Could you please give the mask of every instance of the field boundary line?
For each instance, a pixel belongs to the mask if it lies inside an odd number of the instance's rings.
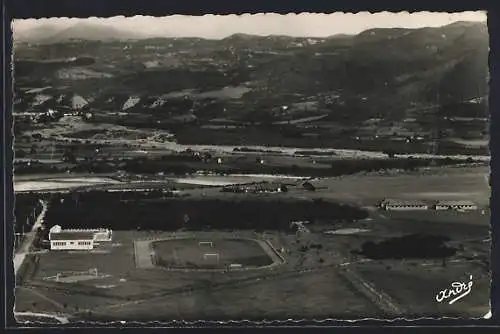
[[[404,313],[401,306],[396,303],[393,299],[383,292],[376,289],[371,283],[364,279],[354,271],[349,268],[345,267],[339,271],[340,276],[350,282],[358,291],[362,293],[378,307],[383,311],[397,315],[400,315]]]
[[[107,293],[101,289],[99,289],[92,287],[79,287],[74,283],[66,283],[58,284],[54,282],[45,281],[43,282],[30,282],[30,284],[23,287],[28,288],[36,288],[63,293],[74,294],[85,295],[93,297],[104,298],[116,300],[123,300],[128,297],[119,296],[114,294]],[[63,286],[67,284],[69,286]]]
[[[19,286],[16,288],[23,289],[29,291],[34,294],[43,299],[47,301],[55,306],[60,309],[64,309],[64,305],[48,297],[35,289],[31,287],[23,286]]]

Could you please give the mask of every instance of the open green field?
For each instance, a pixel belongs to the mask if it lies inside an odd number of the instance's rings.
[[[102,319],[127,319],[134,317],[146,321],[174,319],[195,320],[200,319],[223,320],[277,320],[298,319],[323,319],[327,318],[348,319],[355,319],[365,317],[383,317],[383,313],[354,289],[341,277],[337,275],[333,269],[326,269],[311,272],[284,274],[277,277],[266,278],[256,278],[235,286],[218,289],[209,288],[195,292],[188,292],[180,294],[172,298],[159,298],[140,304],[127,305],[123,307],[110,310]]]
[[[483,317],[489,310],[491,276],[485,268],[477,264],[455,260],[447,261],[445,266],[439,261],[409,261],[405,262],[389,260],[379,262],[355,263],[356,270],[367,280],[371,282],[380,290],[385,292],[391,296],[398,302],[406,307],[407,312],[414,317],[431,317],[437,315],[464,318],[463,312],[466,308],[468,317],[479,318]],[[472,275],[473,284],[471,289],[471,293],[455,303],[450,305],[447,301],[437,302],[435,298],[438,292],[451,287],[452,282],[469,282],[469,275]]]
[[[369,175],[356,175],[318,179],[311,182],[317,189],[315,196],[353,202],[365,206],[371,206],[376,205],[385,198],[392,198],[427,201],[450,200],[471,200],[482,206],[488,206],[491,193],[487,179],[491,171],[487,167],[442,167],[408,173]]]

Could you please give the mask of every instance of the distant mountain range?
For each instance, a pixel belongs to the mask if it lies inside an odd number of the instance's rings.
[[[49,24],[19,32],[14,31],[14,41],[18,43],[47,44],[59,43],[72,40],[105,41],[120,41],[157,38],[173,38],[172,36],[168,36],[157,34],[152,34],[148,32],[139,32],[115,28],[100,24],[85,22],[81,22],[66,28],[62,28]],[[240,41],[251,40],[257,38],[266,38],[271,37],[275,39],[280,38],[289,40],[295,38],[291,36],[259,36],[240,33],[236,33],[225,38],[223,40],[234,41]],[[350,38],[354,35],[341,34],[337,34],[320,39],[339,39]]]
[[[146,31],[142,32],[138,32],[124,29],[119,29],[102,24],[86,22],[79,22],[70,27],[62,28],[48,23],[38,27],[18,32],[14,31],[14,38],[15,42],[23,43],[44,44],[48,44],[59,43],[71,40],[107,41],[145,39],[150,38],[173,37],[157,34],[152,34]],[[241,33],[236,33],[225,38],[228,40],[247,40],[262,37],[253,35]],[[338,34],[325,38],[339,39],[352,37],[352,35],[342,34]],[[288,39],[294,38],[290,36],[272,36]]]
[[[44,33],[51,33],[49,37],[37,40],[43,45],[23,47],[16,51],[15,75],[18,85],[29,87],[52,85],[54,92],[50,93],[52,99],[68,90],[85,98],[93,97],[95,109],[113,110],[116,106],[107,103],[120,97],[124,102],[131,96],[137,96],[145,102],[165,94],[187,90],[204,91],[216,91],[229,86],[244,86],[251,82],[251,89],[240,98],[246,109],[268,110],[272,107],[301,101],[307,97],[338,95],[342,103],[337,102],[324,106],[332,119],[337,119],[340,114],[359,115],[361,119],[390,116],[399,119],[408,117],[408,111],[416,106],[454,105],[473,100],[483,101],[488,92],[488,64],[489,38],[486,23],[457,22],[443,27],[414,29],[390,28],[370,29],[354,36],[338,35],[325,38],[313,38],[282,36],[256,36],[244,34],[235,34],[220,40],[189,38],[158,37],[145,39],[134,32],[128,32],[94,24],[82,23],[57,32],[46,26]],[[63,61],[48,63],[49,59],[68,59],[84,55],[88,57],[85,61],[73,62]],[[225,117],[223,110],[231,107],[230,102],[223,102],[218,111],[213,111],[215,116]],[[63,44],[71,39],[86,40],[91,42]],[[473,112],[486,109],[481,105],[474,104]],[[48,45],[57,42],[61,45]]]
[[[173,37],[159,34],[151,34],[147,31],[141,32],[134,31],[121,28],[120,29],[108,26],[101,23],[79,22],[69,27],[61,28],[49,23],[30,29],[18,32],[14,31],[14,38],[16,42],[26,43],[45,44],[58,43],[71,40],[107,41],[118,40],[128,40],[152,38],[171,38]],[[326,37],[311,37],[316,39],[339,40],[344,40],[356,37],[358,41],[367,40],[373,41],[379,39],[400,37],[414,29],[396,28],[376,28],[368,30],[356,35],[342,34],[337,34]],[[262,38],[287,39],[289,40],[294,38],[293,36],[283,35],[260,36],[242,33],[236,33],[223,39],[231,41],[242,41]],[[468,22],[462,22],[460,21],[446,26],[450,28],[459,27],[468,27],[480,24],[486,26],[486,23]]]
[[[50,24],[43,25],[40,27],[34,28],[18,33],[14,32],[14,40],[17,42],[23,42],[41,44],[47,44],[58,43],[73,40],[100,40],[105,41],[134,39],[142,37],[142,35],[123,29],[119,29],[101,24],[85,22],[80,22],[66,28],[60,28]]]

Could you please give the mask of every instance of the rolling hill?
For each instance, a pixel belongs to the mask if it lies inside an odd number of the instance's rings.
[[[331,119],[337,119],[340,114],[358,114],[361,120],[376,116],[400,118],[408,117],[408,111],[416,106],[453,105],[486,96],[488,92],[488,31],[485,23],[457,22],[440,28],[404,29],[371,29],[354,36],[334,36],[327,38],[299,38],[288,36],[257,36],[236,34],[220,40],[206,40],[198,38],[139,38],[136,34],[95,25],[79,24],[51,36],[38,45],[19,45],[16,51],[16,93],[22,98],[22,86],[35,87],[41,82],[54,88],[57,96],[57,87],[96,101],[102,101],[88,106],[98,110],[108,110],[111,106],[98,96],[138,96],[141,100],[154,99],[163,95],[187,90],[214,91],[230,86],[247,86],[250,90],[239,98],[249,112],[264,109],[269,112],[277,107],[312,99],[319,102],[323,112],[329,113]],[[47,64],[48,54],[51,58],[84,56],[95,61],[89,63],[64,62]],[[233,101],[222,103],[219,117],[226,117],[227,110],[246,112]],[[60,73],[79,67],[78,76]],[[149,107],[138,104],[139,109],[147,113]]]
[[[56,27],[52,25],[48,24],[35,28],[19,32],[14,31],[14,40],[18,42],[26,42],[45,45],[66,42],[72,40],[106,41],[119,40],[126,40],[141,37],[137,33],[122,29],[118,29],[101,24],[86,22],[80,22],[65,28]]]

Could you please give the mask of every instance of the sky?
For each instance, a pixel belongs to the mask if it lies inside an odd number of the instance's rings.
[[[31,29],[35,29],[48,24],[64,29],[79,22],[92,22],[135,33],[143,36],[152,37],[162,36],[167,37],[198,37],[216,39],[223,38],[235,33],[243,33],[257,35],[287,35],[301,37],[324,37],[339,34],[356,34],[371,28],[398,27],[409,28],[432,27],[442,26],[458,21],[486,21],[486,12],[479,11],[475,12],[451,13],[440,13],[422,12],[414,13],[402,12],[398,13],[382,12],[373,14],[366,12],[321,14],[307,13],[282,15],[276,14],[212,15],[196,16],[188,16],[178,15],[162,17],[151,17],[145,16],[101,18],[94,17],[85,19],[67,18],[57,18],[14,20],[13,25],[14,36],[28,33]]]

